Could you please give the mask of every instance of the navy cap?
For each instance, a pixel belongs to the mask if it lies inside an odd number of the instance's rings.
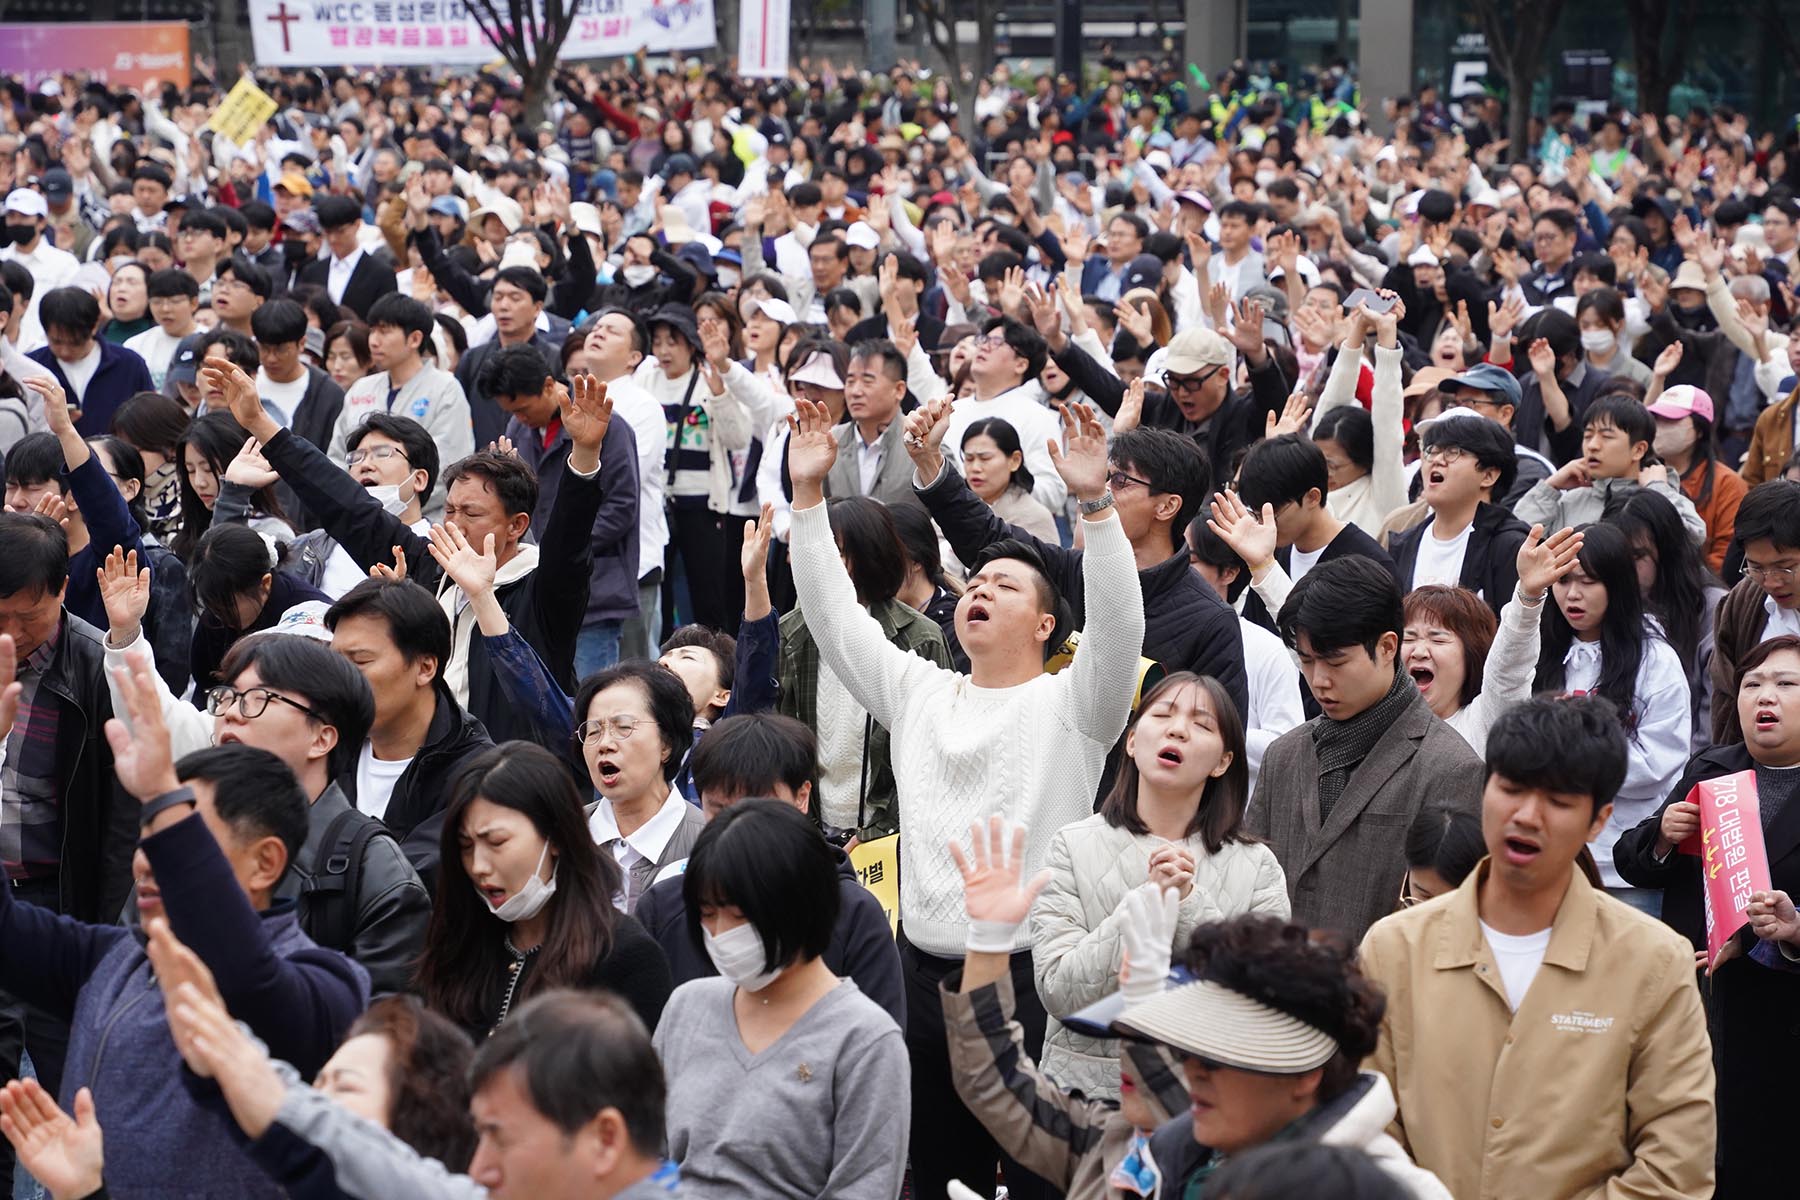
[[[183,339],[175,349],[165,379],[166,383],[194,383],[197,379],[200,356],[200,344],[204,337],[205,333],[195,333]]]
[[[678,153],[670,156],[665,162],[661,173],[665,179],[678,175],[684,174],[692,177],[697,174],[697,166],[694,159],[690,155]]]
[[[1162,276],[1163,262],[1153,254],[1141,254],[1133,258],[1128,265],[1122,280],[1122,291],[1127,291],[1137,288],[1148,288],[1154,290],[1160,282]]]
[[[1453,393],[1460,387],[1466,386],[1494,395],[1497,400],[1517,407],[1521,403],[1522,389],[1518,380],[1508,369],[1489,363],[1481,363],[1471,369],[1443,380],[1438,385],[1438,391]]]
[[[41,176],[40,185],[46,199],[59,203],[70,198],[73,193],[73,181],[70,172],[60,167],[52,167]]]

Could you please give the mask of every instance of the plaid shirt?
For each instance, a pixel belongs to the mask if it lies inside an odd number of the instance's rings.
[[[19,664],[17,677],[22,686],[17,719],[6,743],[4,766],[0,768],[0,859],[11,879],[54,879],[59,873],[61,857],[62,817],[54,768],[60,715],[56,696],[39,693],[42,680],[54,659],[64,629],[60,621],[47,640]]]

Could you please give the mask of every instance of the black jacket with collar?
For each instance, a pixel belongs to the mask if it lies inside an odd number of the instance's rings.
[[[1138,571],[1144,601],[1145,633],[1141,654],[1159,663],[1168,671],[1192,671],[1217,678],[1242,711],[1247,711],[1247,681],[1238,616],[1192,570],[1184,550],[1155,566]],[[1011,537],[1037,548],[1061,597],[1070,607],[1078,626],[1085,626],[1082,552],[1047,543],[1000,519],[947,462],[938,480],[917,492],[960,560],[971,563],[988,544]]]
[[[1516,562],[1518,551],[1530,529],[1506,509],[1483,501],[1478,505],[1463,558],[1459,582],[1460,586],[1478,594],[1497,615],[1513,595],[1517,585]],[[1388,549],[1403,593],[1411,591],[1420,547],[1424,537],[1428,536],[1432,523],[1429,518],[1416,527],[1391,537]]]
[[[368,972],[372,995],[404,991],[410,983],[415,962],[422,951],[432,902],[418,875],[402,853],[396,839],[385,832],[364,842],[355,895],[350,901],[354,927],[347,943],[339,941],[328,928],[319,883],[334,875],[349,876],[351,869],[333,870],[342,864],[326,862],[333,849],[324,840],[341,814],[353,813],[347,834],[366,822],[379,824],[377,818],[357,811],[338,784],[331,784],[309,805],[307,838],[276,895],[297,900],[301,928],[318,944],[351,957]]]
[[[1321,554],[1314,568],[1339,558],[1359,554],[1373,559],[1395,574],[1396,581],[1405,586],[1404,580],[1399,576],[1394,560],[1372,537],[1352,523],[1347,523]],[[1245,597],[1243,616],[1273,632],[1277,631],[1276,614],[1270,614],[1258,594],[1252,589]],[[1291,575],[1292,546],[1279,548],[1275,555],[1276,562]]]
[[[490,356],[501,347],[498,336],[471,349],[459,360],[454,376],[463,389],[470,407],[476,449],[483,449],[503,435],[511,418],[493,398],[480,391],[478,386],[481,370]],[[560,343],[555,342],[545,331],[536,330],[529,342],[544,357],[546,374],[557,373]]]
[[[483,723],[460,706],[440,677],[434,684],[436,707],[424,741],[393,788],[382,820],[401,842],[402,849],[428,890],[433,890],[439,859],[439,835],[453,780],[470,759],[494,746]],[[349,769],[336,782],[351,803],[357,803],[357,772]]]
[[[358,318],[366,322],[369,309],[378,298],[397,291],[396,273],[392,264],[365,250],[358,259],[344,290],[340,305],[353,311]],[[298,273],[298,282],[328,288],[331,262],[329,258],[320,258],[307,263]]]
[[[514,628],[533,646],[564,690],[573,692],[574,645],[586,612],[591,561],[591,535],[602,498],[599,472],[587,478],[565,470],[552,509],[538,529],[539,568],[496,588],[496,597]],[[429,542],[384,508],[368,491],[312,445],[282,429],[264,448],[268,460],[318,516],[324,529],[365,571],[377,563],[393,564],[393,547],[401,546],[407,562],[407,577],[436,593],[449,582],[428,551]],[[469,710],[498,742],[534,736],[530,715],[511,710],[494,676],[483,637],[472,635],[468,660]]]
[[[55,778],[63,828],[58,883],[60,913],[87,923],[110,924],[120,917],[132,886],[131,864],[139,836],[139,803],[118,785],[103,725],[113,714],[105,675],[103,633],[79,618],[65,612],[57,649],[39,685],[36,704],[57,704]]]
[[[294,433],[310,442],[322,451],[328,450],[333,429],[341,413],[345,397],[344,390],[325,372],[309,365],[307,387],[290,419],[290,427]],[[295,527],[302,528],[313,523],[312,518],[291,488],[284,483],[277,483],[277,494]]]

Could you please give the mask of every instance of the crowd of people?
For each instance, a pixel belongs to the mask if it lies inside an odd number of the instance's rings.
[[[707,61],[630,59],[557,71],[541,110],[500,77],[338,69],[260,73],[277,112],[243,144],[210,126],[229,78],[125,91],[85,79],[0,84],[0,441],[6,485],[0,533],[0,1121],[21,1180],[54,1196],[657,1197],[1759,1198],[1783,1192],[1781,1091],[1800,1058],[1800,495],[1800,129],[1763,132],[1726,107],[1663,115],[1557,104],[1513,147],[1498,98],[1446,108],[1430,86],[1366,112],[1347,63],[1276,79],[1236,63],[1211,86],[1172,62],[1103,60],[1089,80],[993,72],[961,114],[942,75],[801,63],[786,80],[747,80]],[[1741,919],[1713,911],[1702,869],[1700,783],[1751,779],[1768,867]]]

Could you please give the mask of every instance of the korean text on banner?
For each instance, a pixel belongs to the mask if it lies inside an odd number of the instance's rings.
[[[1753,893],[1771,889],[1770,871],[1765,847],[1754,771],[1746,771],[1698,783],[1684,799],[1700,807],[1701,833],[1681,844],[1681,852],[1701,857],[1709,963],[1717,963],[1721,949],[1747,922],[1746,911]]]
[[[190,37],[185,23],[133,22],[46,23],[0,25],[0,74],[22,81],[29,89],[65,74],[82,74],[114,88],[145,89],[151,82],[170,83],[185,90],[190,84]]]
[[[239,79],[208,123],[208,128],[239,145],[247,145],[253,140],[258,129],[274,115],[278,106],[276,101],[246,76]]]
[[[848,855],[860,883],[876,897],[889,921],[891,934],[897,925],[899,871],[898,834],[859,843]]]
[[[247,0],[256,60],[261,66],[450,65],[488,63],[499,57],[465,0]],[[713,0],[564,0],[574,11],[574,22],[558,57],[563,61],[624,56],[646,49],[652,53],[705,49],[716,44]],[[495,6],[503,16],[521,11],[501,2]],[[541,24],[545,0],[525,0],[536,4]]]
[[[740,8],[738,61],[740,75],[749,78],[786,78],[789,68],[789,0],[742,0]]]

